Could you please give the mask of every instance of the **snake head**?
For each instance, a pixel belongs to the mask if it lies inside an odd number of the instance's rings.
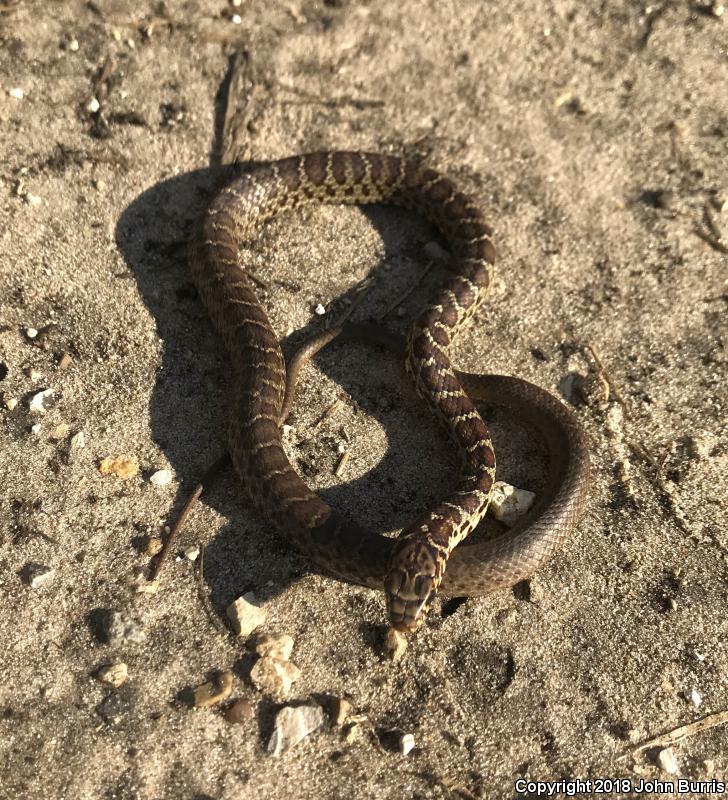
[[[395,547],[390,559],[388,571],[384,583],[390,625],[396,630],[403,632],[414,632],[422,625],[434,599],[442,577],[429,544],[420,540],[401,539]]]

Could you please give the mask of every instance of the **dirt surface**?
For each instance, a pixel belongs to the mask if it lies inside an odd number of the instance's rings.
[[[676,774],[660,745],[632,752],[643,741],[728,708],[725,386],[726,242],[728,235],[728,14],[694,3],[367,2],[185,1],[5,2],[0,3],[0,154],[1,158],[0,481],[0,798],[495,798],[534,793],[515,781],[621,778],[618,795],[637,795],[641,781],[705,781],[696,795],[709,796],[728,775],[728,725],[713,725],[672,745]],[[149,568],[144,537],[162,536],[195,478],[224,450],[227,362],[185,271],[184,244],[224,161],[270,158],[318,148],[364,149],[422,156],[474,195],[494,222],[499,258],[497,285],[452,352],[460,368],[520,375],[556,392],[584,374],[569,394],[592,447],[593,486],[588,509],[571,544],[528,583],[492,597],[438,603],[400,663],[383,654],[384,596],[316,574],[246,502],[234,477],[225,477],[193,515],[154,594],[136,592],[137,576]],[[456,458],[390,358],[359,347],[332,350],[307,369],[287,441],[294,464],[331,504],[378,530],[395,531],[455,480]],[[318,303],[330,314],[371,272],[378,277],[356,313],[402,331],[444,271],[437,261],[423,279],[436,235],[420,218],[402,211],[324,208],[276,221],[245,256],[289,352],[301,329],[319,329]],[[252,590],[267,613],[266,631],[294,636],[293,661],[302,671],[287,700],[268,696],[250,682],[255,649],[226,630],[226,605]],[[491,412],[502,478],[538,491],[544,465],[529,433]],[[319,702],[327,714],[322,728],[276,759],[265,751],[283,702]],[[253,713],[232,725],[217,708],[192,709],[189,690],[228,668],[233,674],[232,698],[248,698]],[[138,461],[140,473],[127,479],[99,472],[103,459],[123,455]],[[100,667],[125,662],[130,678],[118,689],[99,681]],[[138,626],[108,641],[103,622],[113,610]],[[335,726],[332,710],[342,696],[350,701],[359,724]],[[203,576],[183,550],[205,545]],[[400,733],[413,733],[416,748],[405,756],[396,747]],[[342,478],[334,476],[342,444],[351,455]],[[171,469],[172,483],[155,487],[151,475]],[[50,388],[42,414],[35,395]]]

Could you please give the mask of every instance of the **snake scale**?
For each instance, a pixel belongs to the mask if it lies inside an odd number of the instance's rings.
[[[491,281],[495,256],[490,229],[478,207],[445,176],[410,159],[360,152],[319,152],[252,164],[218,192],[202,218],[191,245],[189,258],[193,279],[232,360],[233,396],[228,435],[231,458],[255,505],[279,523],[295,547],[320,566],[346,580],[385,590],[391,626],[407,632],[419,628],[440,586],[449,594],[483,594],[526,578],[565,541],[585,506],[589,456],[576,420],[561,403],[531,384],[512,378],[470,376],[453,370],[447,352],[454,335],[480,304]],[[249,278],[239,264],[238,247],[254,239],[265,222],[283,212],[311,203],[344,204],[386,203],[416,209],[445,235],[452,253],[452,269],[433,299],[412,324],[406,343],[406,364],[418,391],[446,427],[460,449],[463,465],[456,489],[422,513],[395,540],[369,531],[357,523],[339,516],[299,478],[284,452],[279,424],[286,391],[286,369],[279,343]],[[489,433],[470,396],[510,404],[538,425],[549,441],[553,470],[560,482],[520,530],[474,545],[455,548],[485,515],[495,476],[495,457]]]

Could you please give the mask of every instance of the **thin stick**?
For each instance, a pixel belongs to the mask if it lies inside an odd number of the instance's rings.
[[[687,737],[718,726],[728,723],[728,710],[724,710],[707,716],[696,721],[676,728],[647,741],[643,743],[628,753],[620,757],[620,759],[625,758],[630,755],[636,755],[651,747],[669,745],[677,742]]]
[[[587,343],[587,347],[601,375],[607,383],[612,394],[623,409],[626,418],[630,418],[630,414],[623,396],[616,384],[604,365],[595,347],[592,343]]]
[[[170,551],[177,539],[179,534],[203,492],[213,484],[223,470],[227,468],[230,463],[230,454],[225,454],[210,467],[188,497],[179,515],[175,521],[167,537],[159,554],[149,581],[157,580]]]

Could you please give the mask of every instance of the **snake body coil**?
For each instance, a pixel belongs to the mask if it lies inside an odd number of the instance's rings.
[[[481,594],[526,577],[565,540],[585,504],[588,461],[578,427],[563,405],[538,389],[515,379],[502,379],[500,400],[513,394],[525,415],[537,418],[549,401],[565,412],[555,425],[561,450],[572,463],[559,465],[564,488],[571,478],[571,494],[556,507],[557,497],[547,509],[525,531],[479,544],[452,549],[479,523],[487,507],[495,475],[495,457],[486,426],[457,376],[476,399],[488,393],[484,380],[454,372],[446,352],[457,330],[479,305],[491,279],[495,252],[480,210],[444,176],[413,162],[390,156],[350,152],[312,153],[254,165],[218,193],[203,218],[190,252],[190,265],[198,290],[231,355],[235,385],[228,440],[232,459],[256,505],[280,523],[295,546],[316,563],[343,578],[386,590],[391,625],[402,630],[413,630],[420,625],[441,583],[448,593]],[[418,390],[446,426],[463,453],[463,469],[455,492],[428,510],[394,540],[371,533],[339,516],[303,483],[290,464],[282,446],[279,422],[285,392],[286,370],[278,340],[238,259],[238,245],[255,237],[261,226],[276,214],[309,203],[357,204],[383,203],[415,208],[445,234],[453,255],[453,270],[435,298],[413,324],[407,342],[407,365]]]

